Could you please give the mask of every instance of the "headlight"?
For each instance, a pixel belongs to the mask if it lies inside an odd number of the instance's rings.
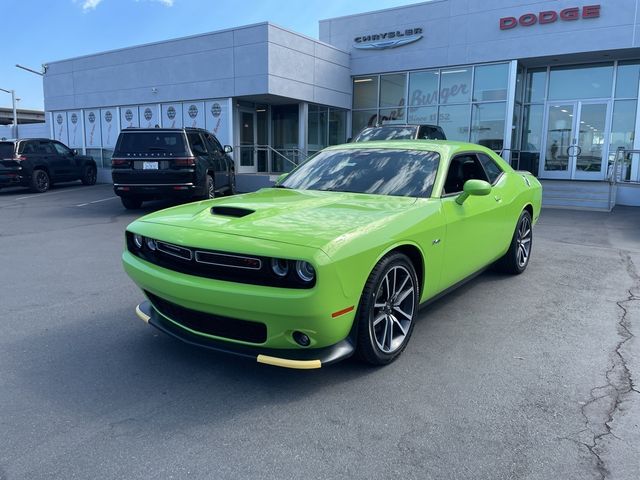
[[[155,251],[157,247],[156,244],[155,240],[150,238],[147,238],[146,240],[146,244],[148,248],[152,251]]]
[[[296,262],[296,272],[300,279],[306,282],[310,282],[314,280],[315,276],[315,270],[312,265],[308,262],[300,260]]]
[[[134,245],[139,249],[141,249],[143,245],[143,238],[141,235],[135,234],[133,235]]]
[[[279,277],[284,277],[288,274],[289,270],[289,263],[286,259],[281,259],[273,258],[271,261],[271,268],[274,274]]]

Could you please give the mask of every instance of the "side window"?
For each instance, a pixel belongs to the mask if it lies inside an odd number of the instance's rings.
[[[211,135],[207,134],[206,136],[205,134],[205,139],[209,148],[210,153],[211,152],[220,152],[220,150],[214,139]]]
[[[488,178],[489,183],[494,184],[500,175],[501,175],[502,171],[495,161],[488,156],[484,154],[478,154],[479,159],[483,166]]]
[[[452,194],[462,192],[464,184],[467,180],[476,179],[488,181],[487,176],[480,162],[475,154],[465,154],[454,157],[451,161],[444,187],[444,195]]]
[[[207,155],[207,149],[205,145],[200,134],[198,133],[187,133],[192,152],[196,155]]]
[[[19,153],[24,154],[34,154],[38,153],[37,148],[36,142],[30,141],[28,142],[23,142],[21,149],[23,150]]]
[[[55,155],[56,153],[50,142],[45,141],[41,141],[38,146],[37,153],[48,155]]]
[[[224,150],[222,146],[218,140],[216,139],[218,138],[211,136],[213,137],[211,137],[215,144],[217,149],[222,153],[224,153]]]
[[[71,152],[68,148],[61,144],[57,142],[52,142],[53,146],[59,155],[64,156],[68,156],[72,153]]]

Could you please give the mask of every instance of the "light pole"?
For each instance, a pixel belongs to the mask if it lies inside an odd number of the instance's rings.
[[[17,114],[16,105],[15,90],[8,90],[1,88],[0,89],[2,91],[8,93],[10,93],[12,97],[13,119],[14,138],[18,139],[18,131]]]

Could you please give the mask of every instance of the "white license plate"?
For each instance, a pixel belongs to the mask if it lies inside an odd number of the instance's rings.
[[[147,161],[143,162],[143,170],[158,170],[158,162],[152,162]]]

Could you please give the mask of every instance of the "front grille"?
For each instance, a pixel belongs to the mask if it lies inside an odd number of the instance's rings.
[[[132,232],[126,232],[127,248],[133,254],[151,263],[170,270],[190,275],[232,282],[285,288],[302,289],[307,289],[315,287],[316,279],[310,282],[304,282],[295,274],[295,268],[290,268],[288,274],[283,277],[276,276],[271,268],[271,258],[255,255],[244,255],[236,253],[201,249],[177,245],[157,240],[155,250],[150,249],[146,243],[140,249],[134,245]]]
[[[182,326],[196,332],[236,340],[259,344],[265,342],[267,338],[267,329],[265,324],[251,321],[235,319],[193,310],[175,304],[159,297],[145,290],[145,293],[157,311],[168,318]]]

